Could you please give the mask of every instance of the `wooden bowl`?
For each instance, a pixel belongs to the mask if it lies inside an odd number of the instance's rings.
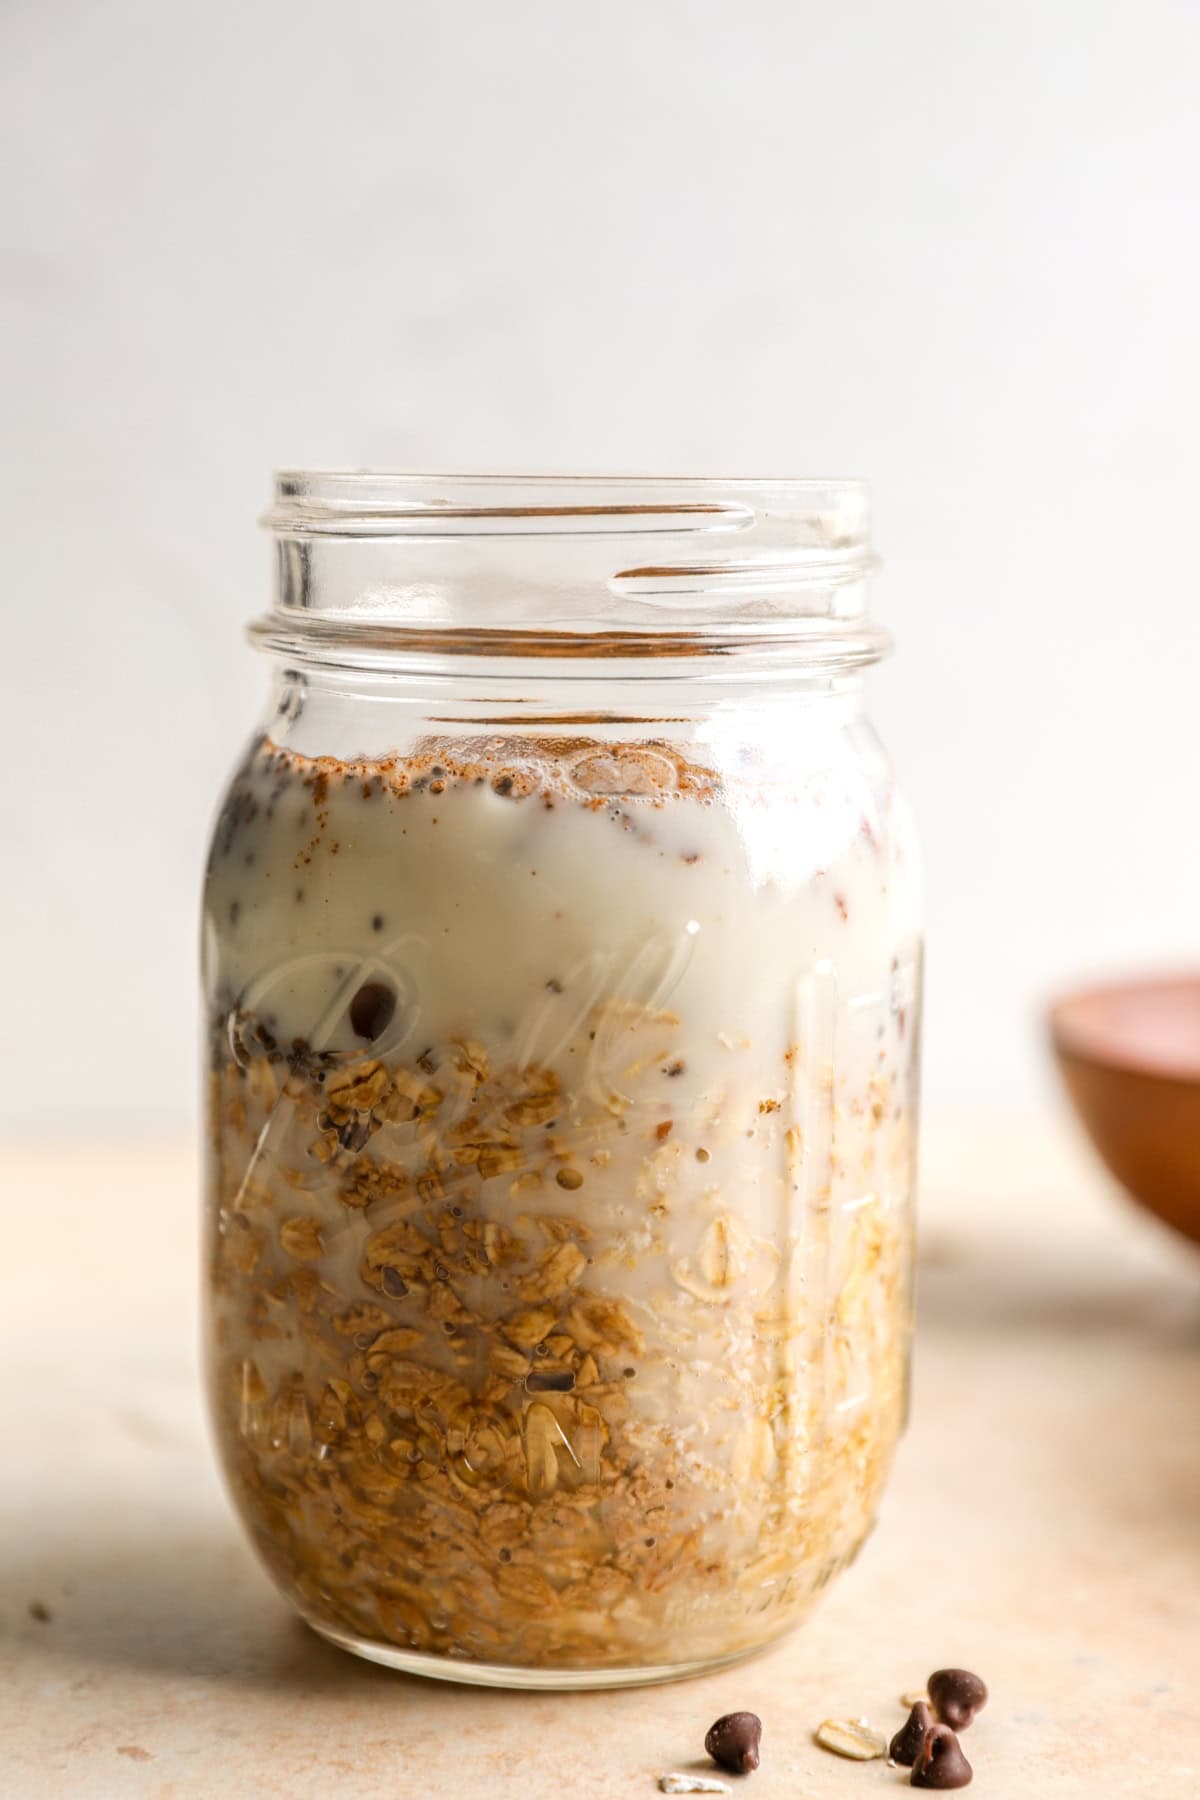
[[[1094,988],[1063,998],[1049,1010],[1050,1034],[1070,1098],[1097,1151],[1113,1175],[1137,1201],[1185,1236],[1200,1244],[1200,974],[1128,982]]]

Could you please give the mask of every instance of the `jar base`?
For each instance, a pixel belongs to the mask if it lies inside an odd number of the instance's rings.
[[[795,1630],[799,1621],[793,1620],[783,1630],[757,1644],[723,1656],[685,1662],[615,1668],[543,1669],[426,1655],[384,1642],[363,1638],[302,1613],[306,1624],[327,1642],[358,1657],[400,1673],[465,1685],[518,1690],[571,1691],[649,1686],[693,1678],[743,1663],[765,1652]]]

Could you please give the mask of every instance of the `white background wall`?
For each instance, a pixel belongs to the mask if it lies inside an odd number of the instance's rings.
[[[7,0],[0,14],[3,673],[4,813],[0,938],[7,954],[0,1101],[9,1129],[56,1133],[176,1126],[193,1103],[195,898],[210,805],[256,707],[264,674],[238,635],[267,592],[268,550],[252,525],[275,463],[868,474],[887,568],[877,610],[899,633],[900,657],[874,680],[874,708],[914,793],[927,844],[930,941],[928,1092],[933,1103],[1047,1093],[1037,1009],[1047,988],[1106,967],[1200,960],[1199,614],[1194,522],[1200,493],[1200,10],[1192,0],[739,0],[346,0],[320,7],[297,0]]]

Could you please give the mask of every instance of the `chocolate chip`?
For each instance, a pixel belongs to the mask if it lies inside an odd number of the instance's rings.
[[[935,1723],[929,1706],[923,1702],[913,1704],[908,1720],[892,1739],[888,1754],[891,1762],[907,1767],[913,1767],[927,1734]]]
[[[379,1038],[390,1023],[395,1013],[396,997],[394,990],[382,982],[370,981],[361,986],[351,1000],[349,1008],[350,1023],[357,1036],[369,1041]]]
[[[386,1265],[381,1272],[382,1285],[386,1293],[393,1297],[405,1297],[410,1290],[397,1269]]]
[[[758,1716],[750,1712],[743,1711],[721,1716],[709,1729],[705,1738],[705,1750],[717,1765],[732,1772],[742,1774],[755,1770],[759,1767],[762,1724]]]
[[[946,1790],[964,1787],[972,1781],[973,1771],[962,1750],[955,1732],[946,1724],[937,1724],[928,1730],[913,1766],[910,1785],[917,1788]]]
[[[371,1136],[372,1128],[370,1120],[362,1118],[351,1118],[342,1125],[337,1133],[338,1142],[343,1149],[355,1153],[363,1148]]]
[[[988,1695],[985,1683],[975,1673],[959,1668],[948,1668],[935,1671],[928,1679],[927,1688],[935,1717],[959,1733],[971,1724],[976,1714],[986,1703]]]
[[[575,1387],[575,1374],[570,1371],[535,1371],[529,1372],[525,1379],[526,1390],[530,1392],[569,1392]]]
[[[384,924],[383,916],[379,914],[375,914],[372,918],[371,924],[373,931],[378,932],[382,931]]]

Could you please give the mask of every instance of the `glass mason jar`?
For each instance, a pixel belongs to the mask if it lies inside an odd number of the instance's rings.
[[[402,1670],[522,1686],[610,1685],[684,1675],[754,1651],[793,1626],[869,1530],[907,1407],[920,957],[916,854],[907,810],[861,703],[862,672],[888,644],[865,614],[871,560],[866,492],[856,482],[509,479],[303,473],[282,475],[268,523],[278,544],[278,598],[250,634],[275,665],[268,710],[223,801],[208,863],[202,947],[208,1034],[208,1315],[211,1406],[236,1506],[271,1573],[309,1624],[342,1646]]]

